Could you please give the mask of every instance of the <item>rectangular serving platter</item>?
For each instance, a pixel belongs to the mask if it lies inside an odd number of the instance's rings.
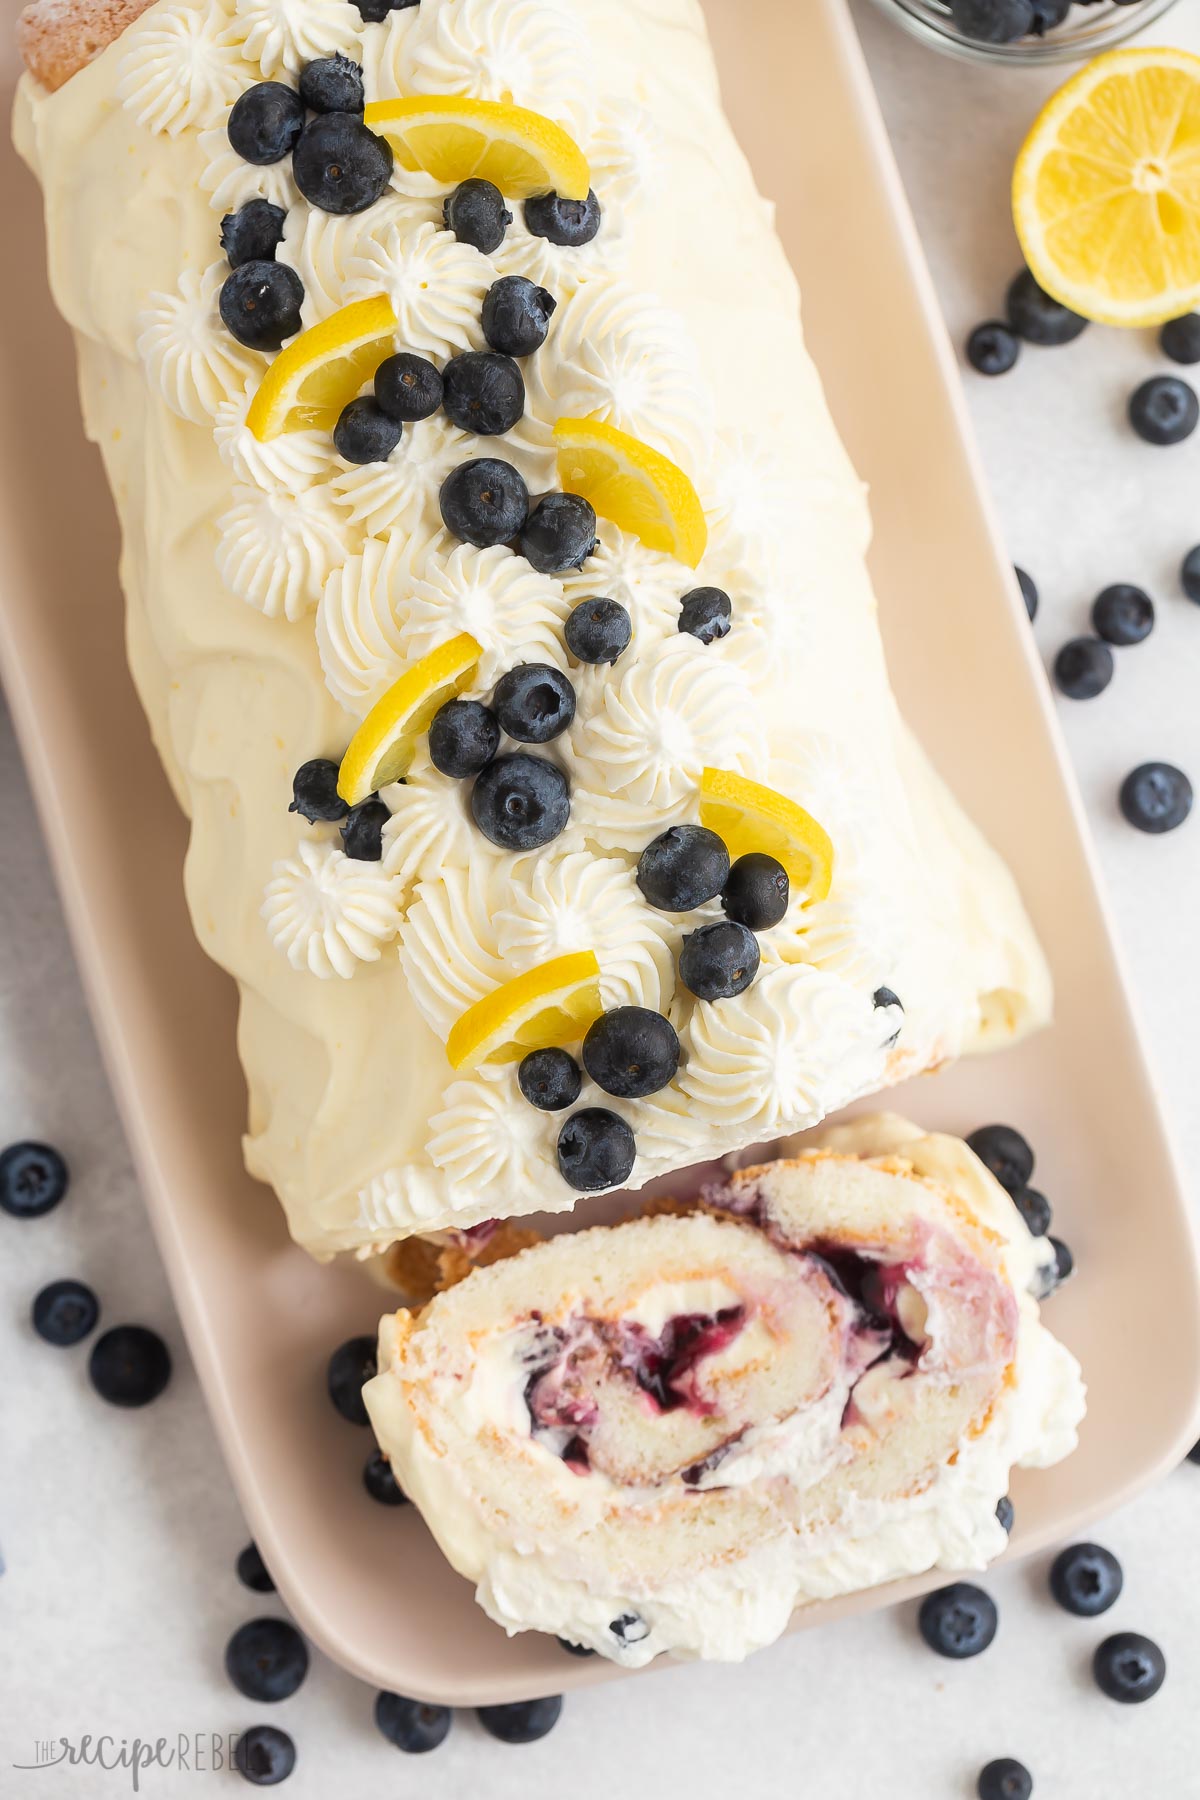
[[[728,109],[801,279],[807,335],[856,465],[871,487],[875,532],[872,562],[896,689],[906,712],[955,790],[1016,870],[1053,965],[1059,996],[1055,1028],[1015,1052],[970,1062],[899,1091],[887,1102],[932,1128],[964,1130],[993,1117],[1019,1121],[1038,1146],[1040,1175],[1079,1270],[1051,1304],[1050,1321],[1085,1365],[1091,1405],[1078,1453],[1058,1469],[1016,1478],[1015,1556],[1071,1534],[1177,1460],[1193,1436],[1200,1396],[1200,1304],[1188,1213],[1110,931],[1079,806],[1029,631],[983,491],[955,365],[844,0],[708,0]],[[125,667],[116,526],[98,458],[80,434],[69,337],[49,302],[41,269],[38,193],[9,150],[9,240],[22,246],[3,282],[0,662],[103,1049],[183,1326],[248,1523],[297,1622],[326,1653],[371,1684],[450,1704],[496,1703],[613,1678],[610,1664],[566,1658],[553,1641],[530,1633],[510,1641],[475,1608],[469,1586],[444,1565],[416,1512],[375,1506],[359,1484],[368,1439],[333,1415],[324,1391],[324,1364],[333,1345],[376,1324],[381,1292],[357,1266],[319,1268],[289,1242],[272,1195],[246,1177],[239,1152],[246,1098],[235,1052],[234,985],[203,956],[190,930],[180,883],[186,836]],[[941,1574],[806,1609],[795,1628],[887,1604],[941,1582]],[[16,80],[15,54],[4,49],[7,88]]]

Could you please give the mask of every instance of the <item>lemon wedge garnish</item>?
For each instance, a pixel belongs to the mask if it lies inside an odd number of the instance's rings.
[[[387,784],[398,780],[410,766],[418,737],[425,731],[439,707],[469,685],[481,653],[480,644],[468,633],[460,633],[411,665],[381,697],[353,736],[340,766],[337,791],[346,804],[356,806]]]
[[[1200,57],[1170,48],[1137,48],[1099,56],[1052,97],[1037,119],[1018,157],[1013,178],[1013,216],[1027,263],[1041,286],[1062,303],[1093,321],[1143,327],[1181,315],[1200,302]]]
[[[704,768],[700,785],[700,821],[722,838],[733,859],[753,851],[772,855],[786,868],[792,886],[813,902],[826,899],[833,880],[834,851],[830,838],[818,822],[799,805],[781,793],[728,770]]]
[[[586,201],[591,184],[587,158],[567,132],[546,116],[511,104],[444,95],[375,101],[365,108],[366,125],[387,138],[400,165],[407,170],[422,170],[449,187],[471,177],[490,180],[508,197],[520,199],[552,190],[567,200]]]
[[[277,355],[266,372],[247,413],[247,425],[256,438],[265,442],[289,431],[306,428],[333,429],[342,410],[392,351],[398,322],[388,299],[382,294],[349,304],[299,335]]]
[[[696,490],[687,475],[672,461],[642,441],[597,419],[560,418],[553,429],[558,451],[558,473],[564,490],[585,497],[599,515],[641,539],[648,547],[668,553],[695,569],[707,545],[707,525]]]
[[[448,1057],[454,1069],[474,1068],[481,1064],[517,1061],[532,1050],[578,1042],[602,1012],[599,962],[593,950],[558,956],[508,981],[465,1011],[452,1027],[447,1042]]]

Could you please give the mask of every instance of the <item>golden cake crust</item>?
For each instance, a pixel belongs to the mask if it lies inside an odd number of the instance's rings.
[[[53,92],[99,55],[152,4],[154,0],[35,0],[22,11],[17,24],[17,44],[27,68],[42,86]]]

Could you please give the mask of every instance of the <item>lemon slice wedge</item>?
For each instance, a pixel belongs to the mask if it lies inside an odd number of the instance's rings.
[[[387,784],[398,780],[410,766],[418,737],[425,731],[440,706],[468,687],[481,655],[480,644],[468,633],[460,633],[411,665],[377,702],[353,736],[341,764],[337,792],[348,805],[358,805]]]
[[[447,95],[433,95],[376,101],[365,107],[365,124],[388,139],[401,168],[424,171],[449,187],[471,177],[490,180],[508,197],[520,199],[552,190],[567,200],[586,201],[590,186],[589,163],[578,145],[562,127],[540,113],[509,104]]]
[[[558,451],[558,473],[564,490],[585,497],[599,515],[641,539],[648,547],[668,553],[695,569],[707,546],[707,527],[701,502],[690,479],[675,463],[642,441],[599,420],[587,418],[560,418],[553,429]]]
[[[1013,215],[1023,251],[1035,278],[1054,298],[1093,321],[1124,326],[1148,326],[1181,315],[1200,302],[1200,57],[1176,49],[1147,47],[1114,52],[1095,59],[1051,98],[1037,119],[1018,157],[1013,178]]]
[[[599,961],[591,950],[555,957],[508,981],[464,1012],[452,1027],[447,1042],[447,1054],[454,1069],[469,1069],[484,1063],[515,1062],[532,1050],[578,1042],[602,1011]]]
[[[792,886],[812,902],[826,899],[832,885],[834,852],[831,840],[819,823],[795,802],[779,792],[731,771],[705,767],[700,784],[700,820],[723,839],[733,859],[754,851],[773,855],[786,869]]]
[[[247,425],[256,438],[265,442],[287,432],[304,428],[333,429],[342,410],[392,351],[398,322],[389,300],[382,293],[347,305],[298,336],[274,357],[247,411]]]

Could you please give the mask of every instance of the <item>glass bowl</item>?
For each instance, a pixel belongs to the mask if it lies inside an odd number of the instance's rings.
[[[1083,60],[1118,45],[1169,11],[1176,0],[1135,0],[1134,4],[1117,4],[1112,0],[1103,0],[1103,4],[1075,5],[1064,24],[1040,37],[1031,37],[1007,44],[987,44],[966,37],[953,23],[950,6],[943,0],[876,0],[876,4],[916,37],[952,55],[969,60],[1021,66],[1033,66]]]

